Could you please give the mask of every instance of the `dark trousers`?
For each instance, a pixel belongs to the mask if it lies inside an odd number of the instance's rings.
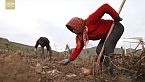
[[[103,66],[107,68],[109,67],[110,69],[110,63],[109,54],[113,53],[116,45],[118,41],[122,35],[124,31],[124,26],[120,23],[116,23],[114,26],[113,30],[112,31],[105,44],[104,49],[103,55],[104,53],[104,55],[101,60],[103,62]],[[96,52],[98,54],[99,54],[101,50],[105,40],[103,39],[101,39],[97,47]]]

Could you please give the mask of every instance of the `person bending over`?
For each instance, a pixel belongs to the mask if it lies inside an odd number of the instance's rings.
[[[106,3],[99,7],[95,12],[90,15],[89,16],[87,19],[83,19],[78,17],[73,17],[66,25],[67,28],[72,32],[76,34],[76,47],[72,53],[71,53],[69,58],[61,61],[59,62],[61,63],[65,65],[66,65],[71,62],[75,60],[78,56],[82,50],[84,46],[86,46],[88,42],[88,40],[100,40],[100,41],[96,49],[96,53],[99,54],[100,52],[107,35],[111,27],[112,23],[114,23],[115,24],[113,29],[105,44],[105,46],[102,59],[101,61],[104,68],[104,70],[106,70],[111,74],[113,74],[112,67],[110,63],[110,57],[109,59],[110,54],[114,52],[115,47],[118,41],[122,35],[124,31],[124,26],[119,22],[122,21],[122,17],[121,19],[119,15],[109,4]],[[106,20],[102,18],[104,14],[109,14],[111,16],[113,20],[107,19],[109,20]]]
[[[51,51],[50,41],[45,37],[40,37],[37,41],[35,47],[35,51],[37,51],[37,48],[40,44],[42,52],[42,56],[40,57],[46,58],[47,56],[46,54],[45,56],[44,50],[45,45],[47,49],[47,55],[49,50],[49,59],[51,59],[52,55],[52,49]]]

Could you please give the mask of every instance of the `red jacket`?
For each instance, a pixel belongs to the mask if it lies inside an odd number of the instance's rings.
[[[120,15],[110,6],[111,5],[105,4],[100,7],[86,19],[86,25],[88,28],[88,36],[89,40],[94,40],[105,39],[108,33],[113,21],[111,20],[107,20],[101,19],[104,14],[106,13],[108,14],[114,19]],[[76,45],[76,47],[72,53],[70,57],[71,62],[72,61],[76,59],[75,58],[79,55],[82,50],[84,46],[83,40],[82,42],[81,40],[81,44],[80,46]]]

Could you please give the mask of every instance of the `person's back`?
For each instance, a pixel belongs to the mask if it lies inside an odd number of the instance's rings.
[[[50,43],[50,41],[45,37],[40,37],[38,40],[38,44],[42,45],[40,46],[43,47],[44,47]]]

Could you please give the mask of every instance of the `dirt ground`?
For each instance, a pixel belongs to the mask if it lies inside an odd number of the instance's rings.
[[[92,69],[93,67],[92,63],[91,61],[81,60],[79,59],[70,64],[63,66],[65,65],[60,65],[58,62],[66,57],[65,56],[65,55],[61,53],[53,53],[53,58],[50,62],[48,59],[45,59],[45,60],[36,55],[33,51],[31,52],[11,51],[1,50],[0,53],[0,82],[145,82],[145,71],[143,70],[141,70],[145,68],[145,64],[143,63],[139,69],[137,68],[133,68],[129,67],[129,65],[124,64],[124,67],[129,68],[129,70],[122,68],[121,70],[117,70],[116,68],[113,78],[110,78],[112,77],[108,75],[98,74],[86,76],[83,74],[82,73],[82,67],[84,67]],[[129,61],[128,64],[130,64]]]

